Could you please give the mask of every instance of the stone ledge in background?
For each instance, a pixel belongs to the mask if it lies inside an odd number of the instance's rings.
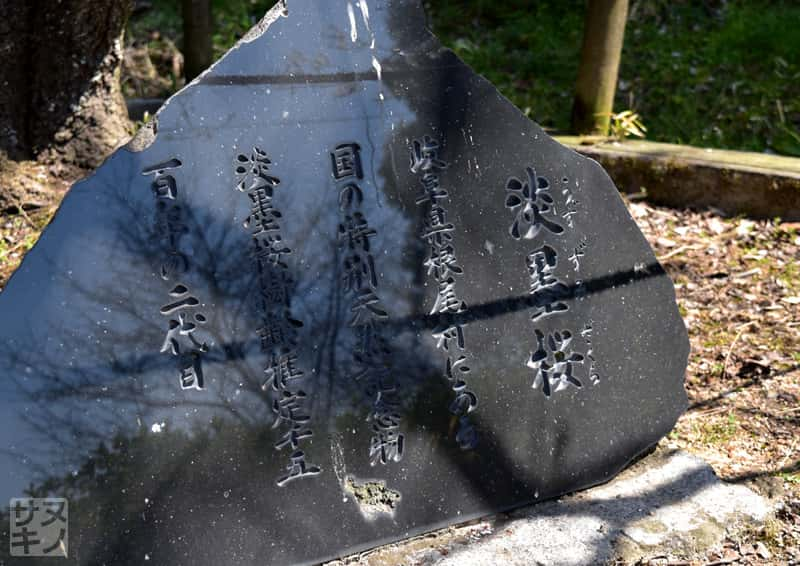
[[[656,204],[674,207],[713,207],[728,215],[742,214],[759,218],[780,218],[787,221],[800,221],[800,158],[748,152],[700,148],[688,146],[642,141],[615,142],[604,138],[557,136],[558,141],[574,150],[599,162],[611,176],[620,191],[627,193],[645,192],[649,200]]]

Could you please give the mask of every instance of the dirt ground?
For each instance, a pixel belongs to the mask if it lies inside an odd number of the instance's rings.
[[[690,335],[691,347],[686,383],[690,406],[666,441],[704,458],[724,481],[742,482],[778,502],[777,516],[759,532],[745,533],[708,558],[707,564],[785,564],[800,561],[800,224],[725,218],[713,211],[695,212],[656,207],[641,201],[627,201],[630,211],[675,283],[677,299]]]
[[[6,281],[19,264],[25,253],[32,248],[38,238],[40,232],[48,223],[57,209],[59,202],[72,183],[89,173],[74,169],[65,169],[56,165],[46,165],[31,161],[16,162],[7,160],[0,153],[0,291],[4,286]]]
[[[676,445],[707,460],[722,479],[746,484],[777,502],[777,516],[758,531],[741,534],[707,557],[705,564],[800,564],[800,224],[724,217],[712,211],[685,211],[653,206],[642,200],[627,200],[630,211],[674,281],[679,305],[690,335],[692,347],[685,383],[691,406],[664,443]],[[52,171],[32,163],[0,168],[0,288],[35,242],[41,229],[48,223],[67,187],[79,172]],[[689,564],[666,557],[651,560],[648,564]]]

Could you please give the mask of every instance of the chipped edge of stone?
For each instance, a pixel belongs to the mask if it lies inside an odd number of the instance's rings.
[[[402,497],[401,492],[388,488],[385,480],[361,480],[349,475],[344,478],[342,486],[345,493],[350,495],[357,504],[362,515],[368,520],[374,520],[383,514],[393,517]]]
[[[255,40],[266,32],[270,25],[280,17],[285,17],[289,14],[288,9],[287,0],[278,0],[277,2],[257,24],[250,29],[234,47],[234,48],[244,43],[249,43]]]
[[[121,147],[133,153],[138,153],[147,149],[156,141],[158,132],[158,118],[170,104],[173,99],[180,96],[186,91],[199,83],[233,52],[239,49],[244,45],[253,42],[262,36],[275,21],[282,17],[289,16],[287,0],[279,0],[256,25],[251,28],[240,40],[208,68],[186,85],[167,99],[147,124],[138,131],[128,143]]]
[[[156,135],[154,122],[151,121],[140,128],[129,142],[122,147],[132,152],[140,152],[145,150],[155,141]]]

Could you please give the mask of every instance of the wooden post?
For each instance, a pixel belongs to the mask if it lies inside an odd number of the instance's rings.
[[[625,0],[588,0],[581,56],[572,113],[572,131],[577,134],[607,135],[613,106],[629,2]]]
[[[212,31],[213,27],[211,0],[182,0],[183,20],[183,38],[184,72],[187,83],[207,69],[212,64]]]

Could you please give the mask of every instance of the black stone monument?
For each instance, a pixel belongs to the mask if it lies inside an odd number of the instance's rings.
[[[150,146],[121,148],[91,177],[73,186],[54,219],[0,296],[0,378],[2,386],[0,473],[3,501],[28,495],[63,497],[69,501],[69,564],[310,564],[605,482],[669,431],[686,405],[683,382],[689,342],[674,299],[673,288],[603,169],[557,143],[429,33],[419,0],[291,0],[275,7],[247,38],[162,108]]]

